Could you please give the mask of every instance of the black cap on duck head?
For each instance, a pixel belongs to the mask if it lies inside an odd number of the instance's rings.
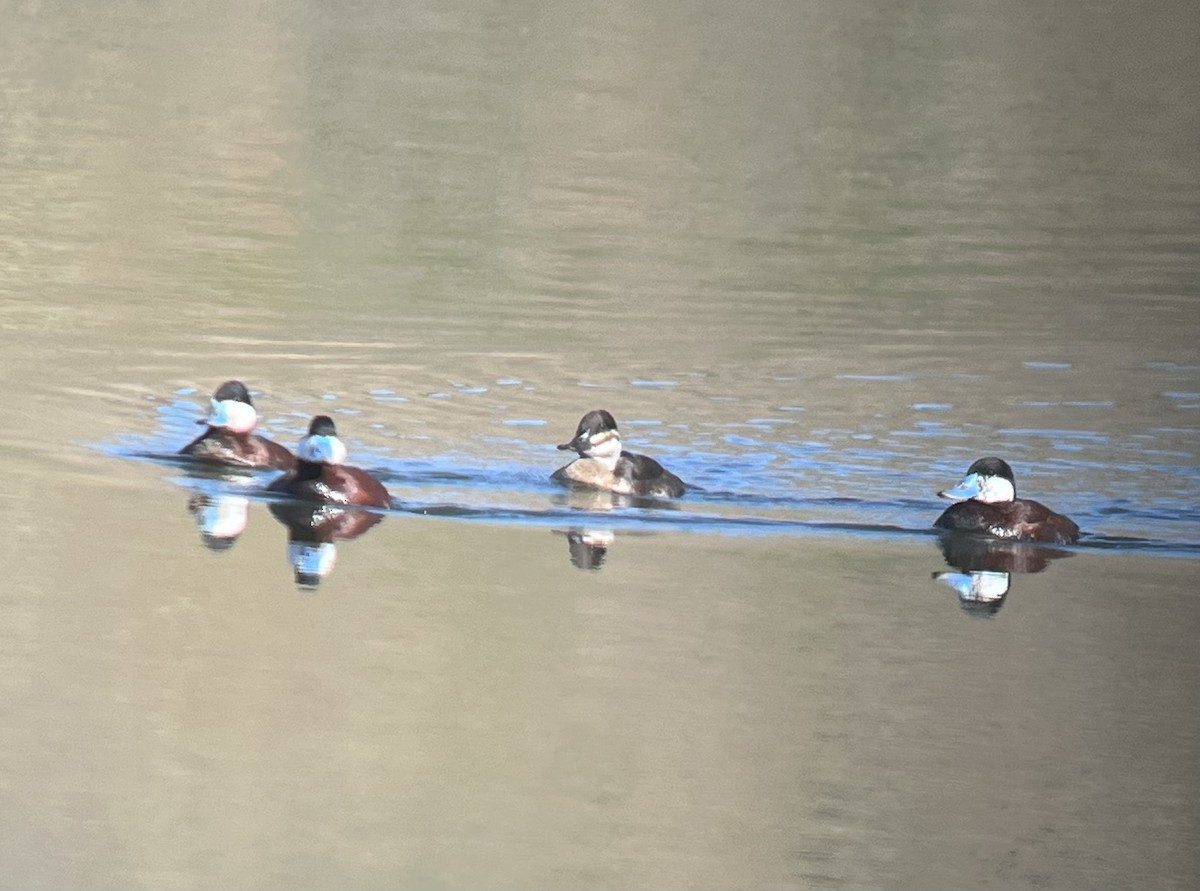
[[[210,400],[209,414],[196,422],[240,434],[248,433],[254,429],[257,424],[257,415],[247,389],[241,381],[233,380],[224,383],[216,390]]]
[[[337,436],[337,430],[334,422],[329,416],[323,415],[318,415],[313,417],[308,428],[308,435],[333,436]]]
[[[1011,483],[1015,483],[1013,471],[1007,462],[997,457],[985,457],[975,461],[966,473],[1005,479]]]
[[[591,410],[583,416],[578,425],[573,440],[556,446],[560,450],[573,450],[582,455],[586,453],[596,439],[601,437],[605,434],[612,434],[619,437],[616,421],[607,410]]]
[[[218,402],[229,400],[244,403],[249,405],[253,404],[248,390],[244,384],[238,380],[231,380],[222,384],[215,392],[212,398]]]

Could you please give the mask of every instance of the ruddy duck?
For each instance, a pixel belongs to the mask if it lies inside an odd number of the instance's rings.
[[[593,410],[583,416],[571,441],[557,446],[558,450],[575,450],[581,457],[552,473],[551,479],[560,483],[581,485],[624,495],[661,497],[679,497],[685,493],[686,487],[679,478],[665,469],[654,459],[622,450],[620,437],[614,417],[606,410]]]
[[[298,444],[295,467],[287,473],[271,482],[267,491],[290,495],[299,499],[334,504],[386,508],[391,506],[390,496],[384,486],[362,469],[345,465],[348,450],[338,437],[334,421],[326,415],[317,415],[310,423],[307,434]]]
[[[231,380],[221,385],[211,398],[209,414],[205,419],[197,422],[208,425],[206,431],[178,452],[200,461],[253,468],[291,469],[295,464],[295,458],[286,447],[253,433],[258,421],[248,390],[241,381]]]
[[[1067,517],[1055,513],[1037,501],[1016,498],[1013,470],[1004,460],[994,457],[985,457],[974,462],[961,482],[953,488],[940,492],[939,496],[960,501],[944,511],[933,526],[947,530],[981,532],[1000,539],[1066,544],[1075,543],[1079,536],[1079,527]]]

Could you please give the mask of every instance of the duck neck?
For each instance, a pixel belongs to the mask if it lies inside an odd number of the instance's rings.
[[[587,452],[588,456],[599,463],[610,473],[614,471],[621,456],[622,448],[620,437],[614,432],[610,437],[590,447]]]
[[[322,475],[325,464],[318,462],[311,462],[300,459],[296,462],[295,469],[297,479],[301,481],[307,481],[319,479]]]

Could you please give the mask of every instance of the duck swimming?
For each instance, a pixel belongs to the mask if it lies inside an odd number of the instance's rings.
[[[980,532],[1000,539],[1068,544],[1078,542],[1079,528],[1072,520],[1051,510],[1037,501],[1016,498],[1014,476],[1011,468],[1002,458],[986,457],[973,462],[961,482],[952,488],[939,492],[939,496],[959,501],[944,511],[934,524],[936,528],[957,531]]]
[[[575,450],[581,457],[551,474],[551,480],[566,484],[575,484],[624,495],[663,497],[680,497],[686,492],[686,486],[681,480],[652,458],[622,450],[620,434],[613,416],[607,410],[593,410],[582,416],[573,439],[556,447],[560,450]]]
[[[391,506],[390,496],[382,484],[362,469],[345,465],[348,450],[338,437],[334,421],[326,415],[317,415],[310,422],[307,435],[298,444],[295,467],[269,484],[267,491],[289,495],[297,499],[342,505],[387,508]]]
[[[208,425],[206,431],[180,450],[179,454],[191,457],[199,461],[252,468],[291,469],[295,463],[295,458],[287,448],[253,432],[257,425],[258,416],[246,386],[239,380],[231,380],[222,384],[211,397],[209,413],[205,419],[197,422]]]

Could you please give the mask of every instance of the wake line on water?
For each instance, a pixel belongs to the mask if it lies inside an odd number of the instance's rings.
[[[617,530],[624,529],[638,530],[659,529],[663,531],[742,535],[762,535],[796,533],[823,534],[846,533],[863,537],[894,536],[929,538],[947,534],[935,528],[908,528],[895,525],[829,521],[799,520],[752,516],[730,517],[706,514],[680,513],[610,514],[597,511],[562,510],[539,510],[515,508],[479,508],[445,503],[424,505],[416,503],[398,502],[389,513],[497,523],[521,523],[538,526],[569,524]],[[1020,544],[1033,548],[1051,546],[1057,549],[1150,552],[1165,556],[1200,559],[1200,543],[1175,542],[1144,538],[1090,535],[1085,533],[1076,545],[1047,545],[1029,542]],[[629,507],[629,511],[646,509]]]
[[[460,521],[552,527],[565,525],[609,529],[755,536],[801,534],[824,535],[845,534],[861,537],[935,537],[943,533],[931,526],[911,527],[889,524],[772,517],[749,514],[733,516],[691,510],[692,505],[723,506],[738,510],[769,509],[855,508],[859,510],[906,509],[925,506],[923,501],[912,499],[882,501],[833,496],[809,498],[694,488],[695,500],[662,502],[651,499],[636,499],[634,503],[614,505],[613,510],[559,506],[532,508],[393,498],[393,507],[378,514],[404,516],[425,516]],[[260,470],[198,466],[191,459],[174,454],[141,449],[99,447],[109,455],[201,472],[175,480],[184,487],[213,494],[238,495],[265,503],[281,500],[260,489],[230,484],[226,479],[232,472],[249,481],[277,473]],[[1136,552],[1189,559],[1200,558],[1200,543],[1130,536],[1096,535],[1084,533],[1080,542],[1067,548],[1075,551]],[[417,487],[453,484],[496,489],[501,482],[493,471],[487,473],[437,470],[422,474],[380,473],[381,480]]]

